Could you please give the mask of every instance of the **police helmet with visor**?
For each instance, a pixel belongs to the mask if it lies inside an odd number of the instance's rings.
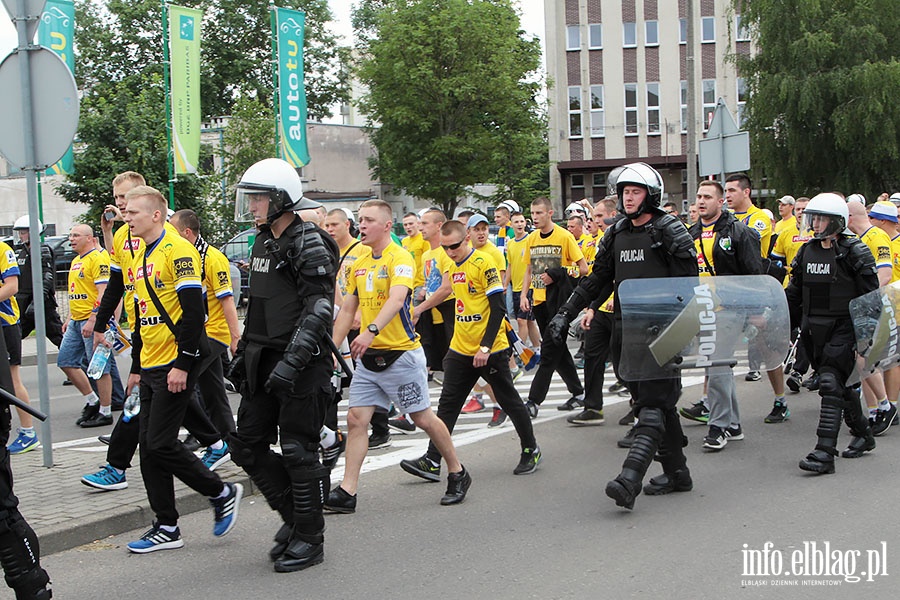
[[[659,209],[660,204],[664,189],[662,178],[657,171],[645,163],[638,162],[629,164],[616,168],[609,174],[607,181],[610,194],[615,194],[618,198],[617,210],[628,218],[633,219],[653,209]],[[623,188],[629,185],[638,186],[647,190],[647,196],[635,213],[626,213],[623,200]]]
[[[853,234],[847,227],[849,219],[849,211],[846,201],[840,196],[834,193],[820,193],[810,200],[803,213],[803,227],[807,230],[812,230],[815,238],[821,239],[830,237],[836,234]],[[819,233],[813,227],[813,221],[816,217],[829,219],[829,225]]]
[[[250,208],[250,201],[266,195],[268,202],[266,224],[270,224],[283,214],[293,211],[319,208],[320,204],[303,197],[301,178],[295,168],[282,159],[269,158],[258,162],[247,169],[236,188],[235,220],[241,222],[253,222],[254,218]]]

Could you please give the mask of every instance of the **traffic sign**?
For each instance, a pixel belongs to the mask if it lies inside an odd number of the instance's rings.
[[[25,9],[26,15],[17,15],[17,5],[22,0],[2,0],[11,19],[22,18],[26,18],[30,19],[26,22],[28,41],[34,40],[34,35],[39,25],[39,18],[42,14],[46,0],[24,0]]]
[[[744,171],[750,169],[749,133],[740,131],[733,117],[720,97],[705,138],[699,141],[699,169],[700,175],[723,175],[728,172]]]

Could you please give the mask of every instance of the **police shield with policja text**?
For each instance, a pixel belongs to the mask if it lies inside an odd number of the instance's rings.
[[[900,328],[898,328],[898,315],[900,315],[900,284],[895,283],[869,292],[850,301],[849,308],[857,341],[857,347],[859,355],[858,367],[862,377],[866,377],[877,371],[884,371],[900,363]],[[855,383],[857,377],[853,376],[850,383]]]
[[[621,282],[618,299],[623,319],[622,349],[619,369],[620,375],[627,380],[646,380],[671,378],[686,374],[693,369],[710,370],[733,367],[746,358],[747,347],[751,344],[758,353],[764,369],[772,369],[782,364],[789,348],[789,314],[782,286],[776,279],[765,275],[632,279]]]

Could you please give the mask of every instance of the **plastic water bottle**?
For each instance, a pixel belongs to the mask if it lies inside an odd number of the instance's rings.
[[[135,416],[140,413],[140,396],[138,386],[135,386],[130,394],[124,402],[122,420],[127,423]]]
[[[100,379],[111,356],[112,348],[102,345],[98,345],[94,352],[88,367],[87,372],[88,377],[96,380]],[[104,335],[106,341],[111,344],[116,340],[115,331],[107,330]]]

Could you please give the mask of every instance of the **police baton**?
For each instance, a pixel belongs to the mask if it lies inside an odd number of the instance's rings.
[[[332,353],[340,365],[344,375],[350,380],[352,380],[353,373],[343,357],[342,354],[335,344],[331,336],[325,334],[325,338]]]
[[[43,422],[48,418],[45,414],[27,404],[0,387],[0,396],[10,404],[26,412],[35,418]]]

